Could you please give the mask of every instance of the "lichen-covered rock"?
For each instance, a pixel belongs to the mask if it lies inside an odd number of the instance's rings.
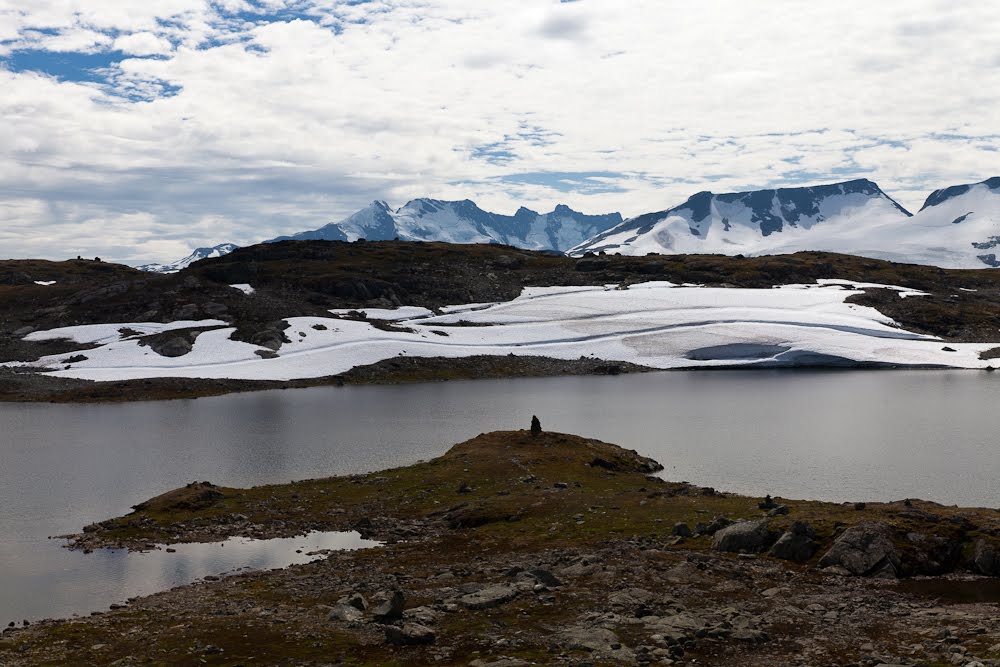
[[[818,564],[820,568],[839,567],[856,576],[875,576],[891,578],[898,576],[900,565],[900,555],[891,538],[891,530],[886,524],[878,522],[866,522],[849,528],[837,539],[829,551],[822,556]]]

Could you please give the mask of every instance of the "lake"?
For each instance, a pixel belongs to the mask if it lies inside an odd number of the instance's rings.
[[[127,512],[132,504],[198,479],[234,487],[383,469],[437,456],[457,442],[490,430],[527,428],[534,413],[545,428],[593,437],[634,449],[663,463],[663,477],[749,494],[845,501],[877,501],[917,497],[949,504],[1000,507],[998,445],[1000,375],[965,371],[787,371],[744,370],[434,383],[404,386],[332,387],[250,393],[194,400],[106,405],[0,404],[0,622],[85,612],[132,595],[193,580],[168,576],[177,561],[137,561],[141,556],[71,553],[47,537],[77,531],[85,524]],[[266,568],[286,564],[274,555],[250,564]],[[229,560],[214,567],[232,569],[240,565]]]

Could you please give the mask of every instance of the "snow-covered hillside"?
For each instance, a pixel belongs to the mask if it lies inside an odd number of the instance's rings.
[[[634,218],[570,250],[573,255],[602,251],[628,255],[688,253],[710,253],[756,255],[789,253],[806,250],[829,251],[901,262],[935,265],[948,268],[980,268],[1000,266],[1000,177],[976,184],[955,186],[933,192],[917,214],[911,215],[869,180],[861,180],[832,185],[716,195],[708,192],[699,193],[675,208]]]
[[[698,193],[680,205],[665,211],[638,216],[572,249],[571,254],[602,251],[633,255],[650,253],[711,253],[756,255],[790,251],[776,248],[817,249],[811,246],[832,235],[863,236],[874,226],[901,222],[910,219],[910,214],[869,180],[856,180],[838,184],[725,194]]]
[[[424,198],[413,200],[395,211],[382,201],[377,201],[342,221],[313,230],[276,238],[270,241],[295,240],[387,240],[442,241],[456,243],[500,243],[528,249],[564,251],[622,222],[621,214],[585,215],[560,204],[550,213],[541,214],[522,207],[512,217],[485,211],[469,200],[445,201]]]
[[[627,287],[530,287],[511,302],[445,308],[440,316],[423,309],[367,312],[369,317],[395,320],[398,327],[374,326],[368,321],[311,316],[287,318],[286,339],[274,358],[260,358],[264,348],[231,339],[232,327],[203,331],[189,352],[179,357],[162,356],[142,344],[135,332],[149,332],[149,324],[90,325],[30,334],[36,340],[63,337],[98,345],[71,361],[62,353],[30,363],[13,362],[4,365],[56,368],[51,375],[98,380],[168,377],[258,379],[280,380],[328,376],[397,356],[455,358],[476,355],[520,355],[572,360],[583,356],[666,369],[712,366],[759,366],[844,365],[875,363],[983,368],[993,363],[979,358],[980,353],[996,345],[987,343],[943,345],[940,339],[899,329],[893,321],[872,308],[846,303],[846,298],[869,286],[833,279],[807,285],[787,285],[772,289],[713,288],[652,282]],[[923,299],[923,293],[891,286],[900,299]]]
[[[956,186],[936,191],[929,196],[921,209],[904,228],[880,230],[889,256],[904,257],[917,263],[931,264],[948,268],[971,268],[1000,267],[1000,177],[995,177],[980,183]]]
[[[197,248],[188,256],[175,262],[166,264],[148,264],[135,267],[140,270],[149,272],[166,273],[173,273],[179,271],[197,261],[203,259],[215,257],[220,257],[230,253],[239,248],[239,246],[229,243],[225,243],[210,247]]]

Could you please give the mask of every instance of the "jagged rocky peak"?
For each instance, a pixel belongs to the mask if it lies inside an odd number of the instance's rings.
[[[940,205],[948,201],[965,195],[971,192],[975,189],[994,194],[1000,195],[1000,177],[993,177],[978,183],[958,185],[936,190],[929,195],[920,211],[936,206]]]

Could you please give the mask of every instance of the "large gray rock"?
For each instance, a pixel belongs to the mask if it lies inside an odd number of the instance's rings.
[[[462,596],[459,600],[460,604],[469,609],[486,609],[496,607],[512,600],[517,596],[519,591],[516,587],[507,585],[493,585],[478,591]]]
[[[885,524],[878,522],[866,522],[847,529],[835,542],[829,551],[822,556],[818,564],[820,568],[839,567],[856,576],[876,576],[893,578],[899,575],[900,556],[891,538],[891,529]]]
[[[800,563],[809,560],[817,551],[818,545],[815,539],[815,532],[809,524],[805,522],[797,521],[785,532],[771,548],[768,553],[773,557]]]
[[[729,552],[756,553],[763,552],[775,542],[775,535],[769,530],[767,519],[752,521],[745,521],[733,524],[716,532],[713,538],[713,548],[720,551]]]

